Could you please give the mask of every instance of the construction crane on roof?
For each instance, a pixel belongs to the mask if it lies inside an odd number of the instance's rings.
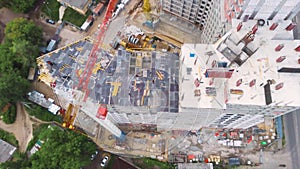
[[[79,83],[77,87],[78,89],[82,89],[83,90],[85,94],[84,99],[85,102],[89,94],[88,86],[91,75],[92,75],[93,69],[97,60],[97,54],[101,52],[101,48],[105,36],[104,36],[110,22],[110,20],[112,17],[113,12],[118,2],[118,0],[110,0],[105,14],[104,18],[100,27],[98,30],[98,33],[96,41],[95,41],[91,51],[88,58],[87,62],[83,71],[80,75],[79,78]]]
[[[90,92],[88,87],[92,73],[95,72],[95,66],[97,67],[96,69],[101,69],[101,67],[96,65],[98,54],[101,54],[101,49],[105,35],[105,33],[112,17],[113,12],[119,0],[110,0],[103,20],[98,30],[97,38],[94,42],[93,46],[89,55],[84,69],[80,73],[77,69],[76,73],[78,76],[78,85],[72,87],[83,92],[83,97],[79,96],[75,96],[77,91],[73,90],[73,98],[78,103],[70,104],[64,118],[64,122],[65,126],[72,129],[74,125],[75,117],[76,119],[76,114],[79,110],[80,106],[82,106],[82,103],[86,102]],[[101,106],[99,105],[97,114],[94,116],[100,120],[98,122],[118,138],[122,139],[124,135],[120,129],[115,126],[112,122],[106,118],[107,110],[106,106]]]

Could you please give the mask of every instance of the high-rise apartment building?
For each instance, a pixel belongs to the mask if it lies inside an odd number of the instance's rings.
[[[203,27],[205,24],[207,20],[209,12],[211,9],[213,2],[213,0],[164,0],[163,3],[163,9],[164,11],[175,15],[186,20],[199,26],[199,27]]]

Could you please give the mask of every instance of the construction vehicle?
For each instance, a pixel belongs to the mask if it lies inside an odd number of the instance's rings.
[[[151,5],[149,1],[150,0],[143,0],[143,11],[146,18],[146,20],[143,24],[143,26],[146,26],[154,30],[159,21],[159,19],[154,19],[153,15],[152,17],[151,14]]]
[[[66,112],[65,113],[64,117],[63,118],[63,122],[62,126],[66,128],[72,129],[76,128],[74,126],[75,116],[76,118],[76,112],[78,111],[77,107],[78,109],[78,106],[74,106],[73,104],[69,104],[69,105]]]

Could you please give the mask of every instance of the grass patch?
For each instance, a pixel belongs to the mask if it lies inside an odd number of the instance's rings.
[[[155,159],[149,158],[144,158],[140,159],[134,159],[134,164],[141,168],[146,169],[160,168],[161,169],[174,169],[175,167],[174,165],[164,162],[159,161]]]
[[[42,6],[41,10],[44,14],[44,15],[48,16],[51,19],[55,21],[58,21],[59,19],[59,7],[61,6],[59,2],[56,0],[45,0],[43,5]]]
[[[73,8],[68,7],[65,11],[64,15],[63,20],[70,22],[75,25],[79,27],[82,25],[91,13],[91,12],[89,9],[86,14],[87,15],[83,15],[72,9]]]
[[[62,120],[61,116],[55,115],[54,115],[47,110],[47,109],[35,104],[31,104],[33,105],[30,105],[30,108],[26,107],[26,111],[30,114],[28,115],[34,116],[39,119],[43,121],[50,122],[55,121],[59,123],[63,122],[62,121]]]
[[[0,130],[0,139],[1,139],[7,142],[16,147],[18,147],[18,140],[16,140],[15,136],[11,133],[5,131],[1,129]]]
[[[34,126],[33,133],[33,137],[31,141],[29,143],[27,147],[27,151],[31,151],[30,150],[34,145],[37,141],[38,139],[38,137],[43,130],[46,130],[49,124],[40,124],[42,125]]]

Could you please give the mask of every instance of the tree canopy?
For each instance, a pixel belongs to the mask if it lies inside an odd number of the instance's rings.
[[[4,43],[0,45],[0,102],[0,106],[8,102],[16,102],[22,100],[22,96],[29,91],[30,83],[26,80],[30,66],[35,65],[35,59],[39,53],[39,46],[42,40],[42,32],[40,27],[36,26],[33,22],[28,20],[24,18],[18,18],[13,20],[6,25]]]
[[[11,9],[15,11],[16,12],[22,13],[26,13],[30,11],[33,7],[36,0],[1,0],[0,2],[0,6],[3,6]]]
[[[90,163],[90,155],[96,150],[96,145],[86,137],[76,132],[71,131],[67,130],[63,130],[55,126],[47,129],[42,132],[39,136],[40,141],[41,140],[45,142],[42,145],[40,150],[34,154],[27,160],[25,159],[14,162],[9,162],[1,164],[0,168],[6,169],[10,169],[14,167],[18,167],[21,169],[56,169],[70,169],[79,168],[85,166]]]
[[[29,42],[31,44],[35,44],[39,45],[39,44],[41,41],[42,30],[33,23],[34,22],[24,18],[16,18],[7,24],[5,30],[5,41],[12,41],[25,40]]]

